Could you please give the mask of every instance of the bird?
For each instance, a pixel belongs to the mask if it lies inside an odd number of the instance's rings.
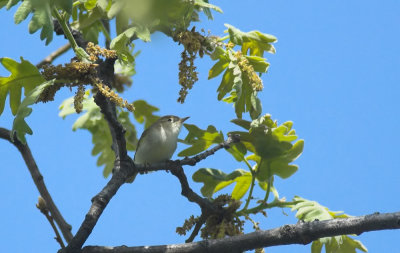
[[[133,160],[136,165],[150,165],[156,163],[164,162],[170,159],[174,153],[177,147],[178,136],[183,124],[189,117],[180,118],[177,116],[171,115],[167,115],[160,118],[146,129],[142,134],[139,140]],[[137,172],[134,176],[128,178],[127,182],[133,182],[137,174]]]

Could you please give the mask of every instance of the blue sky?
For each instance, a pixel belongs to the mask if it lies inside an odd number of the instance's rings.
[[[287,180],[276,179],[275,184],[281,196],[291,199],[295,195],[317,201],[333,210],[341,210],[348,214],[357,216],[377,212],[394,212],[400,209],[398,202],[400,178],[398,145],[400,80],[398,68],[400,64],[400,2],[395,0],[379,1],[237,1],[214,2],[223,9],[224,14],[215,13],[215,20],[196,25],[216,35],[223,35],[224,23],[229,23],[244,31],[257,30],[275,35],[278,39],[276,55],[266,55],[272,66],[263,78],[265,88],[261,94],[263,113],[269,113],[280,122],[292,120],[297,133],[305,142],[304,153],[295,163],[299,165],[299,171]],[[28,122],[35,133],[27,139],[50,192],[63,215],[76,231],[89,208],[91,199],[108,181],[102,177],[102,169],[95,166],[96,158],[91,156],[91,136],[85,131],[72,132],[71,127],[76,117],[71,117],[64,120],[58,117],[58,105],[74,93],[66,89],[58,93],[54,102],[35,105]],[[123,186],[104,212],[86,245],[151,245],[183,242],[186,238],[175,235],[175,228],[192,214],[199,214],[199,208],[180,196],[180,187],[176,178],[162,171],[138,177],[134,184]],[[211,124],[226,133],[237,128],[228,121],[236,117],[232,106],[216,101],[216,91],[220,78],[207,81],[207,73],[213,62],[205,58],[196,61],[201,78],[190,93],[184,105],[176,103],[178,95],[177,72],[182,48],[161,34],[154,34],[151,43],[137,43],[136,48],[142,52],[137,59],[137,73],[133,78],[133,87],[122,96],[129,100],[144,99],[161,109],[159,115],[173,114],[192,117],[187,121],[204,128]],[[51,227],[35,206],[38,194],[19,152],[7,142],[0,141],[2,207],[0,213],[3,218],[0,234],[8,242],[3,245],[4,252],[54,252],[58,249]],[[0,57],[9,57],[17,60],[21,56],[35,64],[67,41],[58,36],[47,48],[39,38],[39,34],[29,35],[26,21],[19,25],[13,25],[14,8],[10,11],[0,10],[0,38]],[[366,233],[358,237],[371,252],[391,252],[398,247],[399,230]],[[211,167],[229,171],[244,166],[232,160],[226,152],[219,153],[194,167],[185,168],[189,176],[200,167]],[[257,217],[263,230],[298,221],[289,209],[268,210],[268,218]],[[269,248],[267,252],[310,252],[310,246],[295,245]],[[0,117],[0,127],[11,128],[12,116],[8,107]],[[69,53],[55,63],[68,62],[73,54]],[[199,192],[201,185],[193,182],[192,187]],[[8,76],[7,72],[1,67],[0,76]]]

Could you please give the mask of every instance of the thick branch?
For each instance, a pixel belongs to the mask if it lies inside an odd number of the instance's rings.
[[[115,166],[115,171],[112,176],[112,177],[105,187],[92,199],[92,204],[81,225],[78,231],[66,248],[64,252],[79,252],[85,242],[91,233],[93,229],[105,208],[111,199],[115,194],[128,177],[129,171],[131,171],[134,165],[132,159],[128,159],[123,161],[117,162]]]
[[[94,98],[95,102],[100,108],[104,116],[108,123],[112,138],[112,147],[116,155],[116,159],[125,160],[127,157],[126,143],[125,136],[125,130],[117,118],[116,109],[115,104],[105,97],[101,92],[97,92]],[[115,59],[107,59],[104,61],[100,62],[97,71],[98,77],[102,82],[105,85],[112,87],[111,84],[114,79],[114,65]]]
[[[198,253],[207,252],[211,253],[232,252],[230,253],[242,252],[248,250],[273,246],[295,244],[307,244],[319,238],[326,237],[349,234],[360,234],[364,232],[393,229],[400,229],[400,212],[381,214],[377,213],[369,215],[340,219],[327,220],[323,221],[304,222],[291,225],[285,225],[281,227],[269,230],[261,230],[251,233],[222,239],[208,240],[192,243],[156,246],[126,247],[127,246],[113,247],[91,246],[84,247],[82,251],[84,253],[153,253],[160,253],[164,252],[173,253],[185,253],[183,252]]]
[[[182,167],[177,167],[179,168],[173,168],[171,171],[172,174],[176,176],[179,180],[182,188],[181,194],[187,198],[190,202],[194,202],[198,204],[201,208],[203,212],[203,214],[208,213],[216,213],[219,211],[208,199],[204,198],[203,198],[192,190],[189,185],[186,175],[185,175]]]
[[[108,123],[112,138],[112,149],[114,150],[116,157],[115,165],[113,171],[113,175],[111,179],[103,189],[92,200],[92,204],[84,220],[75,236],[65,249],[65,252],[74,252],[80,250],[83,245],[91,233],[102,213],[111,199],[129,176],[134,174],[136,170],[132,160],[127,154],[125,135],[124,137],[125,130],[118,121],[117,118],[115,105],[107,98],[99,92],[95,95],[95,102],[100,108],[104,116]],[[98,78],[106,85],[110,85],[114,74],[114,67],[113,69],[114,60],[108,59],[99,63],[98,72],[97,70]]]
[[[26,164],[34,182],[40,194],[46,202],[47,207],[56,222],[62,233],[64,237],[67,242],[71,241],[72,237],[71,229],[71,225],[68,224],[63,217],[57,207],[53,201],[51,196],[46,187],[43,177],[40,172],[37,165],[27,144],[20,143],[16,137],[13,142],[10,137],[10,131],[4,128],[0,128],[0,138],[4,139],[12,143],[20,152]]]

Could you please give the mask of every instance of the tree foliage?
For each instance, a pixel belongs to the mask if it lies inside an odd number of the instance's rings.
[[[29,17],[28,32],[34,33],[40,30],[40,37],[47,44],[51,43],[55,29],[60,29],[70,43],[77,57],[70,62],[60,66],[46,65],[39,69],[21,57],[21,62],[2,57],[0,62],[10,73],[10,77],[0,77],[0,115],[4,109],[7,96],[9,97],[11,111],[15,115],[13,131],[21,142],[26,143],[25,135],[34,133],[26,122],[32,110],[29,106],[37,102],[51,101],[57,91],[64,87],[78,89],[75,96],[64,100],[60,107],[59,116],[64,118],[75,113],[81,114],[71,129],[87,129],[92,136],[93,148],[91,154],[98,157],[96,166],[103,167],[103,176],[108,177],[112,172],[116,156],[112,147],[113,140],[108,123],[92,96],[100,92],[117,105],[116,116],[125,130],[126,150],[135,150],[138,142],[136,127],[138,123],[147,127],[159,117],[156,113],[159,109],[142,100],[127,102],[122,98],[124,93],[129,91],[132,76],[135,72],[135,60],[138,55],[134,50],[134,42],[138,39],[149,42],[153,33],[161,32],[184,47],[180,68],[179,82],[182,87],[178,101],[183,103],[187,94],[198,79],[194,60],[206,56],[216,62],[210,67],[208,78],[221,78],[217,89],[217,100],[233,104],[236,116],[232,123],[242,128],[241,132],[231,130],[228,135],[240,135],[241,141],[225,150],[245,168],[232,168],[230,173],[226,173],[217,168],[200,168],[193,175],[193,181],[202,183],[201,194],[213,203],[226,211],[223,217],[208,216],[202,228],[201,237],[206,238],[222,238],[243,233],[243,223],[249,221],[258,224],[249,217],[258,213],[265,214],[265,209],[288,207],[295,211],[297,219],[306,221],[334,219],[350,216],[338,212],[334,212],[314,201],[310,201],[296,196],[290,201],[280,197],[273,183],[276,176],[286,180],[300,168],[293,163],[303,152],[304,140],[298,138],[291,121],[279,124],[268,114],[263,114],[261,101],[257,94],[263,90],[262,74],[268,73],[269,63],[265,57],[266,53],[275,53],[274,44],[278,41],[275,36],[258,31],[243,31],[227,23],[224,38],[198,33],[193,22],[197,22],[202,14],[212,20],[212,12],[222,13],[221,9],[205,0],[83,0],[77,1],[65,0],[1,0],[0,5],[8,10],[18,4],[13,19],[17,25]],[[189,146],[177,155],[183,157],[196,155],[225,140],[226,135],[211,124],[204,130],[195,125],[185,124],[188,134],[181,142]],[[322,246],[328,252],[344,252],[367,251],[362,243],[347,235],[323,238],[312,243],[311,252],[322,252]],[[98,61],[113,61],[114,78],[108,85],[94,75]],[[191,230],[203,216],[189,218],[179,230],[182,235]],[[73,31],[78,31],[88,44],[82,45],[76,41]],[[112,37],[108,29],[109,20],[114,20],[116,36]],[[233,190],[227,195],[215,195],[233,183]],[[98,46],[100,36],[104,36],[107,42],[104,49]],[[255,196],[254,188],[257,184],[262,191],[263,196]],[[129,113],[125,108],[133,108],[133,117]],[[21,104],[22,88],[24,92]]]

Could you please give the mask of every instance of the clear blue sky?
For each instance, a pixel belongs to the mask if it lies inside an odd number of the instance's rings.
[[[317,201],[333,210],[342,210],[351,215],[399,211],[400,178],[399,153],[400,63],[400,2],[396,0],[376,1],[263,1],[251,0],[247,1],[221,1],[217,3],[225,14],[215,14],[215,20],[198,26],[222,36],[225,22],[247,31],[255,29],[275,35],[278,39],[276,55],[267,55],[271,65],[269,73],[263,76],[265,88],[261,95],[264,113],[269,113],[280,122],[292,120],[299,137],[305,140],[304,154],[295,162],[300,166],[299,171],[287,180],[277,179],[275,184],[280,194],[290,199],[295,195]],[[64,99],[74,94],[68,90],[61,90],[54,102],[36,105],[28,121],[35,134],[27,139],[50,192],[63,215],[76,232],[90,206],[90,200],[108,181],[102,177],[102,169],[95,166],[96,158],[91,156],[91,136],[85,131],[71,132],[74,117],[63,120],[58,117],[58,106]],[[105,210],[86,245],[152,245],[184,242],[185,238],[175,234],[175,227],[180,226],[190,214],[199,214],[199,208],[180,195],[180,186],[176,178],[164,172],[139,176],[133,185],[124,185]],[[173,114],[192,117],[188,121],[203,128],[210,124],[226,132],[237,128],[228,121],[236,117],[230,105],[216,102],[216,92],[220,79],[207,80],[208,69],[213,65],[209,59],[196,60],[201,77],[183,105],[175,103],[178,95],[177,72],[181,48],[164,36],[155,34],[152,43],[138,43],[136,48],[142,51],[137,60],[137,73],[133,78],[133,86],[124,96],[129,100],[144,99],[161,109],[159,115]],[[0,140],[0,155],[2,178],[0,190],[2,196],[0,213],[2,218],[0,233],[3,243],[3,252],[55,252],[58,248],[53,232],[45,218],[35,207],[38,193],[18,151],[7,142]],[[39,38],[39,34],[28,35],[27,21],[17,26],[13,24],[14,7],[11,11],[0,10],[0,57],[10,57],[17,60],[21,56],[35,64],[47,55],[66,42],[58,36],[47,48]],[[398,248],[399,230],[367,233],[358,237],[371,252],[393,252]],[[285,208],[286,216],[279,210],[269,210],[267,219],[258,216],[262,230],[296,222],[293,212]],[[230,155],[220,152],[194,168],[185,168],[189,176],[197,167],[212,167],[228,171],[244,166],[228,159]],[[310,252],[310,246],[295,245],[270,248],[266,252]],[[10,110],[6,109],[0,117],[0,127],[11,128],[12,120]],[[68,62],[70,53],[55,63]],[[192,182],[193,188],[199,191],[201,185]],[[0,76],[9,75],[2,67]]]

